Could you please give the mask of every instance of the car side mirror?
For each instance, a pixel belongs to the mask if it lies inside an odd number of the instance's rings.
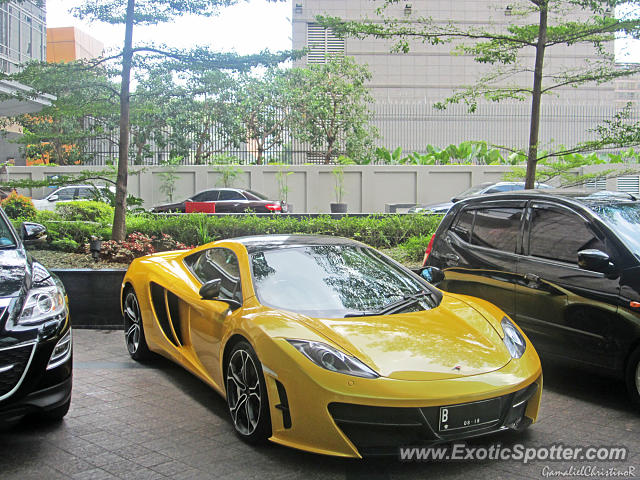
[[[36,243],[42,240],[46,237],[47,232],[46,227],[40,224],[28,222],[23,222],[21,228],[21,235],[22,239],[25,244],[31,244]]]
[[[454,203],[458,202],[461,199],[457,197],[453,197],[452,199],[451,197],[451,202]]]
[[[213,300],[219,298],[221,287],[221,279],[215,279],[207,282],[200,288],[199,293],[202,299],[207,300]]]
[[[59,196],[56,194],[49,196],[48,199],[49,202],[54,202],[59,200]]]
[[[610,273],[613,269],[614,266],[611,262],[608,254],[598,249],[587,249],[579,252],[578,255],[578,264],[580,268],[603,273]]]
[[[423,278],[428,282],[434,285],[437,285],[445,279],[445,275],[443,271],[436,267],[424,267],[419,271],[419,275]]]

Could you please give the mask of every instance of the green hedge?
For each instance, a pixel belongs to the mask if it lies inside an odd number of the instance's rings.
[[[351,238],[378,248],[391,248],[403,243],[413,237],[422,237],[432,235],[441,220],[441,216],[415,215],[386,215],[362,217],[344,217],[337,219],[326,216],[297,218],[284,216],[259,217],[254,215],[236,216],[210,216],[199,214],[165,216],[142,214],[127,217],[127,233],[140,232],[150,236],[154,235],[167,234],[177,241],[190,245],[199,245],[216,240],[251,235],[274,234],[321,234]],[[53,220],[49,214],[36,220],[44,224],[49,232],[49,242],[53,249],[57,245],[73,246],[72,241],[80,245],[87,242],[92,234],[109,240],[111,233],[111,225],[107,223]]]

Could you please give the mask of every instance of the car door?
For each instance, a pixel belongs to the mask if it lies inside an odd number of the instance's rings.
[[[617,314],[617,299],[619,292],[619,281],[616,275],[608,276],[603,273],[587,270],[578,266],[578,252],[588,249],[602,250],[614,258],[603,234],[591,224],[585,216],[567,207],[541,202],[532,202],[526,214],[524,247],[526,255],[519,258],[517,269],[520,278],[516,288],[516,321],[526,332],[540,353],[565,357],[571,360],[612,368],[616,346],[611,335],[611,329]]]
[[[225,322],[229,317],[228,303],[199,299],[190,305],[189,322],[190,342],[196,357],[205,370],[217,384],[222,380],[222,373],[220,364],[221,356],[221,342],[224,332]],[[238,260],[234,252],[226,248],[212,248],[187,257],[186,263],[195,276],[203,284],[210,280],[221,279],[220,298],[230,298],[242,304],[242,293]]]
[[[244,211],[248,205],[247,199],[239,192],[235,190],[221,190],[219,198],[216,204],[216,213],[240,213]]]
[[[460,212],[445,235],[444,241],[439,243],[439,248],[432,251],[434,265],[444,270],[445,279],[440,286],[445,290],[481,298],[498,306],[511,316],[515,310],[514,286],[517,279],[516,268],[517,253],[520,249],[521,225],[523,210],[522,202],[493,202],[485,206],[476,208],[468,207]]]

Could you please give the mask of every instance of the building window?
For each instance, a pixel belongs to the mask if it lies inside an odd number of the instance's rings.
[[[345,39],[337,36],[334,32],[319,25],[312,23],[308,24],[307,37],[307,45],[308,49],[307,60],[307,64],[320,64],[327,63],[329,58],[343,56],[345,53]]]

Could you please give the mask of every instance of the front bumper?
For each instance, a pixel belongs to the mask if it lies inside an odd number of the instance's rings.
[[[26,342],[0,349],[0,398],[0,420],[11,421],[27,414],[54,409],[68,402],[71,396],[72,382],[72,355],[71,351],[61,356],[58,362],[51,363],[55,348],[58,344],[70,331],[68,318],[63,327],[54,334],[47,337],[42,336]],[[71,349],[71,341],[68,348]]]
[[[512,361],[499,370],[479,375],[444,380],[422,381],[406,381],[387,378],[369,379],[352,377],[327,371],[309,362],[301,362],[297,351],[287,345],[273,349],[274,343],[259,346],[268,393],[272,427],[271,441],[287,446],[321,454],[357,458],[370,455],[397,454],[400,446],[423,446],[470,438],[509,429],[521,430],[537,420],[542,389],[542,372],[538,356],[533,348],[529,348],[521,359]],[[496,398],[500,400],[500,414],[497,422],[478,428],[471,427],[452,434],[438,431],[438,417],[441,407],[473,403]],[[276,372],[271,365],[279,367]]]

